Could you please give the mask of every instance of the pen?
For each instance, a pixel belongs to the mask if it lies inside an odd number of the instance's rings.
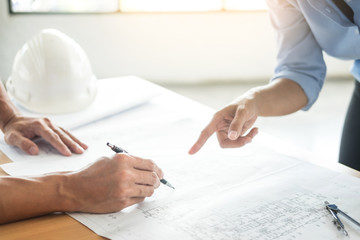
[[[120,147],[114,145],[108,142],[107,145],[108,146],[115,152],[118,153],[128,153],[127,151]],[[175,189],[168,181],[164,179],[160,179],[160,182],[169,187]]]

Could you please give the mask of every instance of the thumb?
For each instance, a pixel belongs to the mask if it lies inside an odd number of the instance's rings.
[[[11,132],[13,133],[7,134],[5,136],[5,141],[10,145],[16,146],[20,148],[20,149],[28,154],[33,155],[37,155],[39,152],[38,146],[32,141],[29,139],[17,133]]]
[[[244,115],[243,115],[238,110],[234,118],[230,124],[228,132],[228,138],[231,140],[236,140],[240,135],[242,131],[242,129],[244,125],[245,119]]]

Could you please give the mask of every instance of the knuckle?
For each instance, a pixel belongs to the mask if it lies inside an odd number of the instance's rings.
[[[49,118],[45,117],[43,119],[44,123],[49,124],[51,123],[49,122],[51,122]]]
[[[122,202],[122,209],[131,205],[130,201],[127,197],[126,199],[123,199]]]
[[[151,197],[154,193],[155,189],[153,188],[152,188],[148,191],[147,196],[147,197]]]
[[[125,201],[127,200],[128,193],[128,189],[126,188],[119,187],[115,194],[117,199]]]
[[[6,143],[7,143],[11,145],[14,141],[16,137],[14,133],[13,132],[9,132],[5,134],[4,138]]]
[[[144,194],[144,190],[141,188],[139,188],[139,194],[138,192],[139,196],[143,196]]]
[[[156,165],[154,161],[149,159],[148,161],[150,162],[148,162],[150,170],[154,171],[156,169]]]
[[[47,134],[51,135],[57,142],[62,142],[62,140],[60,136],[55,132],[50,130],[46,130]]]
[[[133,177],[133,175],[131,171],[126,169],[124,169],[120,171],[119,178],[120,183],[125,183],[130,182]]]
[[[38,119],[34,119],[33,121],[33,125],[36,127],[40,128],[44,128],[46,125],[44,121],[44,119],[40,119],[40,118]]]
[[[203,129],[200,134],[202,136],[207,136],[205,137],[209,136],[209,133],[207,129]]]
[[[216,112],[213,116],[212,121],[217,121],[217,120],[222,118],[223,116],[223,115],[222,111],[220,111]]]
[[[246,115],[250,112],[249,111],[247,107],[243,105],[239,105],[236,110],[236,115]]]
[[[164,175],[164,173],[162,169],[160,168],[158,168],[159,175],[158,175],[161,179]]]
[[[120,164],[126,164],[128,162],[129,158],[127,155],[121,153],[117,153],[116,155],[115,153],[114,159]]]
[[[219,142],[219,145],[222,149],[227,148],[227,144],[224,142]]]
[[[151,175],[151,184],[154,185],[157,183],[158,179],[157,174],[154,172],[152,172]]]

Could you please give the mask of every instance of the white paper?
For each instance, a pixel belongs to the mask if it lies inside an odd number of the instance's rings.
[[[97,94],[94,101],[85,109],[78,112],[66,114],[49,114],[45,115],[32,112],[25,109],[20,105],[15,103],[17,107],[25,116],[42,117],[46,116],[52,120],[55,124],[65,128],[66,129],[74,129],[79,127],[127,110],[137,107],[147,102],[155,96],[159,95],[160,91],[154,84],[133,76],[126,77],[103,79],[97,81]],[[151,87],[152,91],[148,91]]]
[[[244,170],[239,166],[235,166],[230,163],[227,167],[240,170],[238,182],[231,182],[234,178],[233,171],[222,175],[225,179],[207,176],[203,174],[208,168],[202,170],[197,174],[198,180],[192,186],[193,176],[189,177],[187,172],[182,171],[182,175],[176,175],[170,171],[171,181],[177,187],[174,191],[162,186],[153,197],[135,207],[131,207],[122,212],[107,214],[92,214],[74,213],[70,215],[100,235],[112,239],[172,239],[176,240],[189,239],[207,239],[211,240],[224,239],[270,240],[279,239],[348,239],[333,225],[331,216],[325,208],[324,200],[335,203],[342,209],[356,219],[360,219],[357,200],[360,196],[360,180],[345,176],[305,163],[297,164],[291,167],[266,176],[244,182],[242,178]],[[342,218],[351,239],[360,239],[359,229],[349,222]],[[268,159],[269,164],[273,163],[271,155]],[[224,162],[230,158],[223,157]],[[214,187],[205,186],[208,184]]]
[[[71,213],[70,215],[98,234],[111,239],[173,239],[215,239],[269,240],[280,239],[288,240],[311,239],[345,239],[344,235],[333,226],[331,215],[325,209],[324,200],[337,204],[343,210],[359,221],[360,179],[350,177],[306,163],[296,157],[299,152],[272,139],[265,134],[260,133],[249,146],[238,149],[219,149],[215,136],[211,138],[200,152],[191,157],[187,153],[205,123],[191,116],[202,116],[209,121],[209,111],[200,108],[180,109],[181,105],[188,106],[181,98],[165,96],[154,99],[146,108],[141,108],[77,129],[73,133],[89,145],[89,149],[85,154],[68,157],[61,156],[50,146],[44,143],[40,147],[42,153],[38,156],[27,156],[15,148],[5,148],[4,152],[16,162],[3,165],[3,169],[12,175],[30,175],[58,171],[77,170],[101,156],[113,154],[105,143],[110,142],[126,149],[131,154],[153,159],[164,171],[166,179],[174,186],[175,190],[162,185],[156,190],[154,195],[143,202],[117,213],[99,214]],[[360,239],[359,230],[354,225],[342,218],[351,239]]]
[[[139,155],[144,156],[148,150],[152,151],[161,147],[161,142],[156,139],[156,135],[161,132],[166,128],[174,127],[178,129],[179,124],[181,125],[183,121],[191,121],[183,118],[177,119],[168,118],[168,124],[161,124],[156,122],[155,119],[147,118],[145,124],[151,124],[152,128],[140,123],[145,123],[143,119],[131,122],[119,124],[115,121],[111,124],[109,123],[95,127],[89,126],[79,129],[73,131],[74,134],[88,145],[88,149],[82,154],[74,154],[69,157],[63,156],[53,147],[48,143],[43,140],[36,141],[40,151],[39,155],[33,156],[22,152],[19,148],[6,145],[1,146],[2,150],[13,162],[1,165],[1,168],[10,175],[15,176],[21,176],[36,175],[54,172],[67,171],[75,171],[95,161],[102,156],[110,156],[115,153],[105,144],[108,142],[121,146],[134,155]],[[174,143],[179,149],[181,144],[186,143],[181,139]],[[183,150],[188,146],[182,146]],[[144,148],[141,146],[148,146]],[[164,152],[167,152],[165,148]]]

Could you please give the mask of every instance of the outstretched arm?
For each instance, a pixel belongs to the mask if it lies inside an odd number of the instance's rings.
[[[257,87],[250,90],[216,113],[215,114],[210,122],[202,131],[198,139],[189,151],[190,154],[194,154],[200,150],[210,136],[216,132],[220,146],[224,148],[235,147],[240,147],[252,141],[253,137],[257,134],[258,130],[257,128],[252,128],[258,116],[278,116],[292,113],[304,107],[307,103],[307,98],[301,87],[296,83],[288,79],[278,79],[264,86]],[[243,135],[250,129],[251,129],[247,135]]]

